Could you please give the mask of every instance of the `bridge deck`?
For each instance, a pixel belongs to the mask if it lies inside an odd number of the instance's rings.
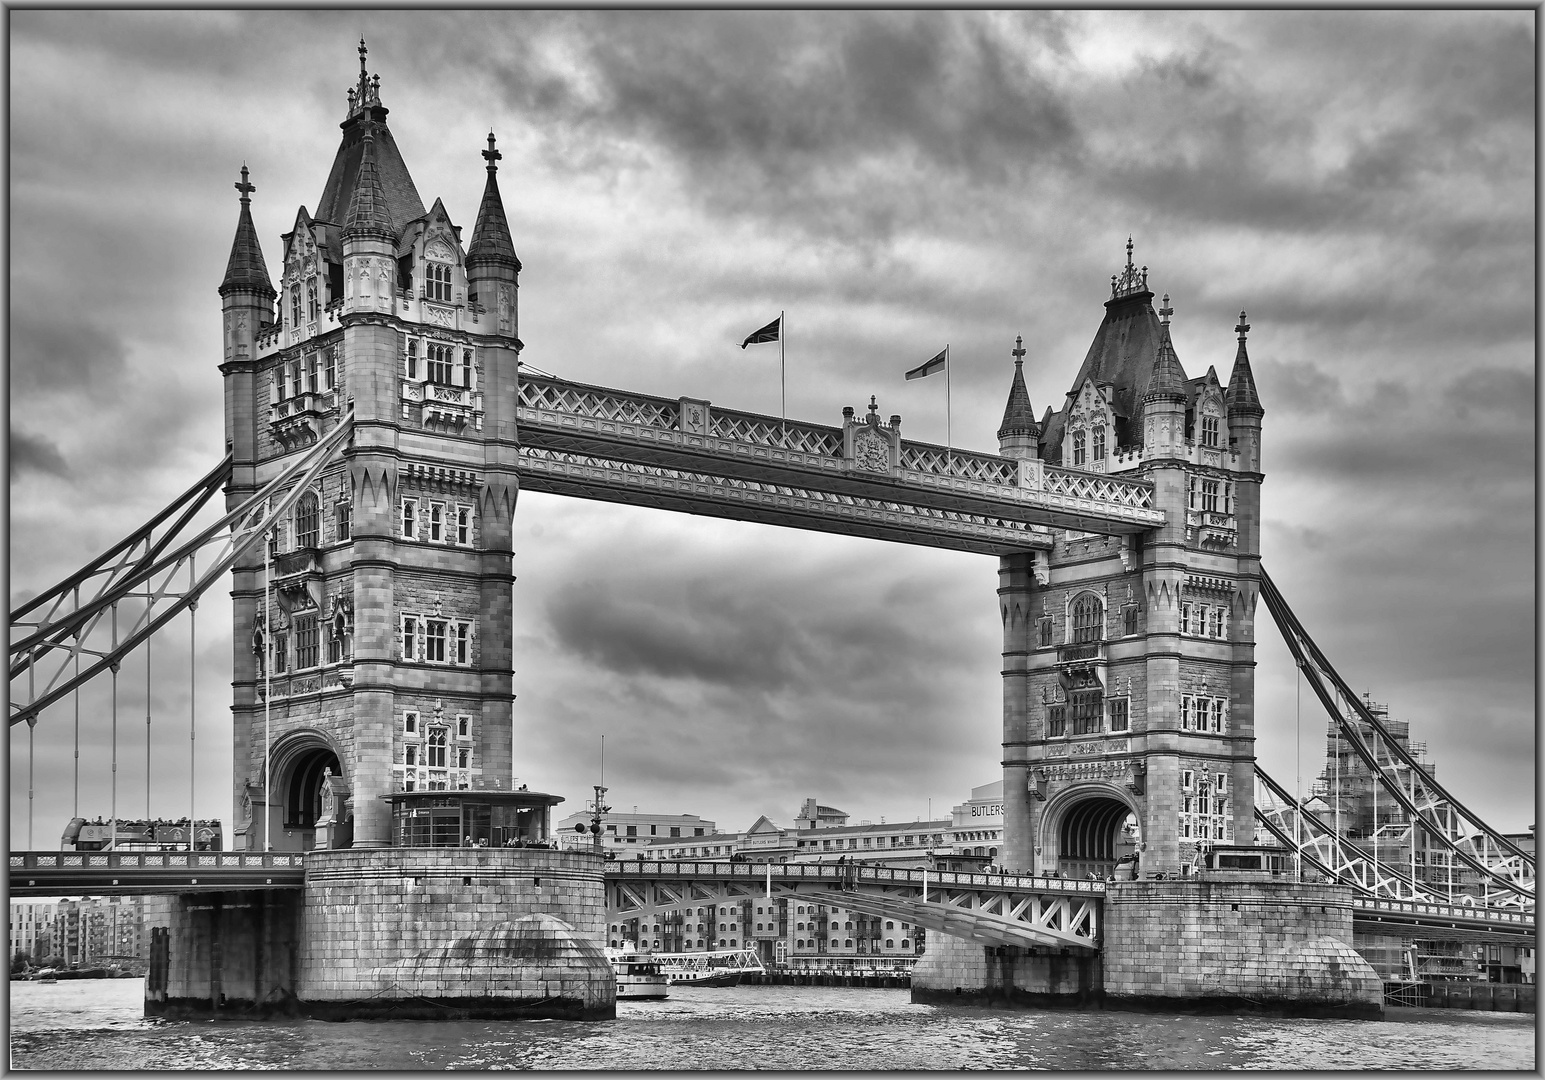
[[[214,852],[28,852],[9,854],[9,892],[12,897],[82,894],[107,895],[156,894],[262,889],[298,889],[304,886],[304,855],[298,853]]]

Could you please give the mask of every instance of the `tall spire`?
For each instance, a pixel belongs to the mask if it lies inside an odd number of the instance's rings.
[[[1014,358],[1015,368],[1008,399],[1002,423],[997,433],[1000,442],[1011,436],[1026,436],[1037,438],[1040,432],[1022,373],[1023,358],[1025,354],[1021,335],[1016,340],[1016,348],[1010,351]]]
[[[1230,415],[1247,415],[1262,416],[1264,412],[1255,385],[1247,353],[1246,340],[1250,326],[1246,321],[1246,313],[1241,310],[1239,323],[1235,328],[1238,338],[1238,347],[1225,398]]]
[[[519,271],[521,265],[515,251],[497,183],[497,163],[503,156],[496,148],[494,132],[490,131],[487,150],[480,152],[487,162],[487,178],[482,200],[467,253],[467,266],[485,263],[501,263]]]
[[[396,243],[396,232],[376,168],[374,153],[374,137],[367,128],[363,137],[363,153],[349,205],[349,210],[342,236],[345,240],[356,237],[366,237]]]
[[[369,76],[366,67],[366,61],[368,50],[363,36],[358,47],[360,62],[360,71],[356,86],[350,88],[348,92],[349,109],[347,118],[351,119],[368,109],[381,108],[379,88],[380,80],[379,75]]]
[[[268,275],[258,236],[250,212],[250,195],[257,189],[249,181],[249,170],[244,162],[241,171],[241,180],[234,185],[240,193],[240,211],[236,232],[224,277],[219,290],[222,296],[239,288],[253,290],[271,299],[278,296]]]

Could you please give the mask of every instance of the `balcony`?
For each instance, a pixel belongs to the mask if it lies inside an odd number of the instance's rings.
[[[404,402],[404,416],[408,416],[408,403],[420,403],[420,418],[423,425],[462,429],[470,422],[481,431],[483,415],[481,392],[462,387],[429,382],[422,383],[404,380],[402,384],[402,395]]]
[[[1208,511],[1187,510],[1186,514],[1187,540],[1195,538],[1201,546],[1226,549],[1234,545],[1237,535],[1237,521],[1234,515]]]
[[[1106,659],[1105,647],[1106,643],[1102,640],[1066,644],[1058,647],[1058,655],[1057,662],[1060,667],[1087,666],[1104,663]]]
[[[304,547],[278,555],[273,562],[273,586],[286,610],[293,610],[298,606],[307,606],[297,603],[303,596],[309,598],[310,606],[320,609],[323,575],[319,549]]]
[[[336,408],[336,394],[332,392],[318,392],[307,391],[270,405],[270,426],[274,435],[287,451],[316,442],[320,432],[320,420],[323,414]]]

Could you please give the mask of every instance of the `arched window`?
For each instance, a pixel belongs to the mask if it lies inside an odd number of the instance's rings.
[[[428,766],[443,768],[446,764],[447,729],[440,727],[432,728],[429,737],[428,756]]]
[[[1092,459],[1097,462],[1102,462],[1106,455],[1105,427],[1096,425],[1093,429],[1092,450]]]
[[[431,261],[426,261],[426,286],[425,295],[427,299],[445,301],[451,301],[451,266]]]
[[[886,939],[885,944],[886,948],[895,948],[894,939]]]
[[[314,494],[308,492],[299,499],[295,513],[296,544],[298,548],[314,548],[318,546],[319,534],[319,510],[318,501]]]
[[[1086,456],[1086,438],[1084,430],[1078,430],[1073,433],[1073,463],[1075,467],[1084,465]]]
[[[1083,593],[1073,603],[1073,642],[1088,642],[1103,640],[1103,607],[1098,597],[1091,593]]]
[[[1204,446],[1215,447],[1219,445],[1219,422],[1217,416],[1204,416],[1201,421],[1201,441]]]

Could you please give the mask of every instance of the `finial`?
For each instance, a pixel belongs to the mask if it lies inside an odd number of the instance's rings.
[[[875,395],[871,395],[871,400],[868,407],[870,414],[877,414],[877,400]]]
[[[1011,354],[1015,359],[1016,366],[1021,365],[1026,352],[1022,346],[1022,336],[1016,336],[1016,348],[1011,350]]]
[[[497,171],[497,167],[496,162],[502,158],[502,154],[495,148],[495,135],[491,129],[488,138],[488,149],[480,153],[488,162],[487,168],[488,172],[493,173]]]
[[[362,36],[358,49],[360,61],[361,76],[364,77],[366,73],[366,66],[367,48],[364,37]]]
[[[1132,236],[1130,235],[1126,246],[1127,256],[1127,267],[1129,271],[1132,267],[1132,261],[1133,243]]]
[[[1235,328],[1241,343],[1246,340],[1246,335],[1251,328],[1246,321],[1246,312],[1242,310],[1240,313],[1240,319],[1239,323]]]
[[[244,163],[241,169],[241,181],[233,185],[241,194],[240,202],[245,206],[250,204],[250,194],[256,190],[254,185],[251,185],[248,181],[249,171],[245,163]]]
[[[1170,298],[1168,294],[1165,294],[1162,299],[1162,305],[1158,312],[1162,324],[1168,325],[1170,321],[1170,317],[1173,313],[1173,309],[1170,305]]]

